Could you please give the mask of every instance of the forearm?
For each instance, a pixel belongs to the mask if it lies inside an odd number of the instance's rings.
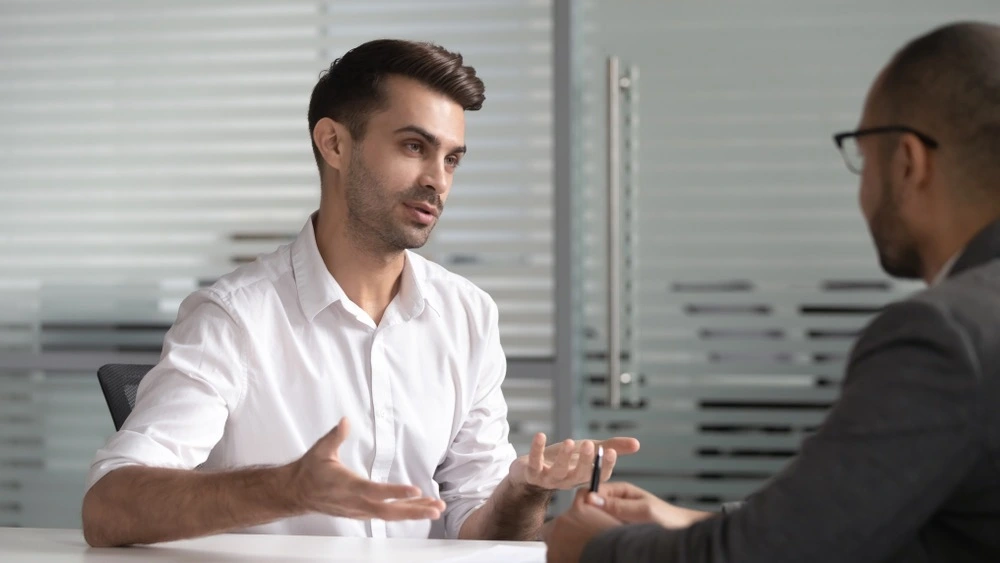
[[[552,497],[552,491],[515,483],[508,476],[498,486],[484,505],[472,513],[463,524],[459,534],[460,539],[506,540],[538,540],[539,531],[543,524],[547,509]]]
[[[95,547],[156,543],[211,534],[265,523],[306,512],[292,493],[293,465],[257,468],[226,472],[205,472],[135,466],[121,468],[104,476],[86,494],[83,504],[83,529],[86,542]]]

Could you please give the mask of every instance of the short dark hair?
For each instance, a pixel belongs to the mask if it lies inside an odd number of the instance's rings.
[[[893,121],[922,129],[941,144],[942,150],[950,151],[961,173],[973,183],[989,184],[1000,191],[1000,94],[1000,26],[977,22],[959,22],[943,26],[913,40],[897,52],[883,73],[879,95],[881,114]],[[1000,195],[998,190],[991,197]]]
[[[363,140],[370,115],[377,110],[384,109],[388,101],[384,85],[386,76],[395,75],[411,78],[436,91],[446,95],[466,110],[474,111],[480,109],[485,99],[484,86],[473,67],[463,65],[463,56],[432,43],[390,39],[381,39],[368,42],[352,49],[332,63],[321,75],[312,93],[308,113],[310,139],[318,121],[326,116],[345,125],[354,140]],[[314,141],[313,150],[318,166],[322,169],[322,157]]]

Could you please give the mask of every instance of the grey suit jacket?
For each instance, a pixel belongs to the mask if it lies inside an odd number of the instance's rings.
[[[669,531],[655,525],[626,526],[601,534],[585,546],[584,563],[612,562],[815,563],[852,562],[1000,562],[1000,225],[999,221],[985,228],[967,247],[944,282],[905,301],[888,306],[861,334],[849,358],[842,394],[817,432],[804,441],[799,456],[738,510],[716,516],[683,530]]]

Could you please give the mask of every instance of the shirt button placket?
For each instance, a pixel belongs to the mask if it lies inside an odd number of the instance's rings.
[[[370,477],[373,482],[388,483],[390,469],[395,455],[395,436],[390,374],[388,372],[385,354],[384,340],[380,331],[375,332],[371,350],[371,363],[372,401],[375,435],[375,452]],[[371,537],[386,537],[386,526],[383,520],[371,520]]]

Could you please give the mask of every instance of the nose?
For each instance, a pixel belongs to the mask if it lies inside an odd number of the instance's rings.
[[[432,190],[439,195],[446,194],[450,186],[451,176],[448,172],[444,163],[437,161],[429,161],[423,170],[420,180],[420,185],[428,189]]]

